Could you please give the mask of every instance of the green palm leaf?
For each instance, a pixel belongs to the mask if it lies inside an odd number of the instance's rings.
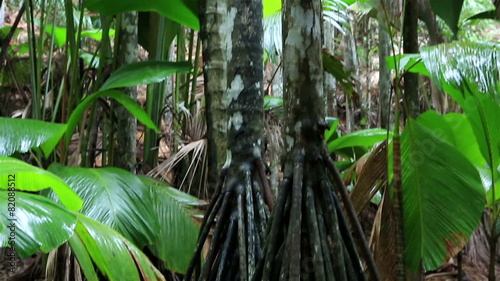
[[[153,11],[157,12],[161,15],[166,17],[179,23],[187,26],[195,30],[199,30],[199,23],[197,7],[197,1],[193,0],[171,0],[167,1],[149,0],[135,1],[137,0],[108,0],[104,1],[100,0],[87,0],[83,3],[89,10],[100,13],[104,15],[114,15],[127,12],[136,11]]]
[[[55,163],[50,166],[49,170],[61,177],[84,201],[84,204],[81,213],[110,227],[116,230],[139,247],[152,244],[156,239],[156,235],[159,230],[158,216],[155,213],[152,207],[154,203],[149,188],[142,183],[136,176],[126,171],[116,168],[91,169],[87,168],[68,167]]]
[[[13,188],[25,191],[31,191],[31,192],[44,190],[50,188],[56,194],[63,205],[71,210],[80,210],[83,204],[82,200],[62,179],[50,172],[33,166],[14,158],[0,156],[0,181],[8,185],[0,186],[2,189]]]
[[[115,71],[106,81],[100,90],[102,91],[115,88],[128,87],[146,84],[157,83],[161,82],[174,73],[188,73],[192,68],[191,63],[187,62],[149,61],[142,61],[128,64]]]
[[[406,129],[401,135],[402,145],[402,162],[405,240],[405,254],[407,266],[413,271],[419,272],[421,264],[427,270],[436,269],[448,256],[454,256],[463,246],[479,223],[485,204],[485,194],[478,172],[470,162],[454,147],[442,139],[418,121],[409,120]]]
[[[497,87],[499,78],[500,60],[500,45],[492,43],[480,42],[454,42],[456,43],[443,44],[421,48],[421,57],[432,79],[438,88],[445,91],[449,94],[462,106],[464,106],[465,92],[464,93],[465,82],[476,85],[478,92],[483,93],[487,93],[498,103],[500,103],[500,95],[498,94]]]
[[[73,132],[77,125],[80,121],[85,111],[90,105],[94,101],[99,98],[106,97],[112,98],[118,102],[124,107],[136,118],[142,123],[149,128],[157,131],[159,130],[150,117],[137,103],[135,100],[125,94],[121,91],[115,90],[106,90],[102,91],[99,91],[89,96],[79,103],[70,116],[67,123],[66,128],[66,144],[68,144],[71,139]]]
[[[17,151],[22,153],[26,152],[35,147],[40,147],[46,156],[51,153],[64,133],[66,125],[62,124],[50,123],[36,120],[8,118],[0,117],[0,155],[9,156]]]
[[[187,269],[196,245],[199,229],[192,218],[193,211],[185,207],[200,205],[200,201],[196,198],[166,185],[162,182],[146,177],[140,177],[143,183],[151,188],[151,195],[153,199],[153,205],[151,206],[158,215],[158,219],[162,222],[154,247],[150,247],[153,253],[165,262],[165,266],[170,269],[177,272],[184,273]]]
[[[500,91],[499,71],[500,65],[500,45],[492,43],[462,43],[443,44],[431,47],[421,48],[422,58],[433,80],[439,88],[443,89],[453,97],[462,107],[474,133],[481,154],[486,161],[485,165],[478,167],[483,177],[486,187],[489,191],[488,199],[492,202],[500,198],[499,184],[500,180]]]
[[[0,214],[0,245],[3,247],[10,247],[9,241],[15,241],[15,248],[22,259],[28,257],[40,250],[46,253],[62,245],[67,239],[73,235],[76,222],[75,214],[52,201],[42,196],[23,192],[15,192],[15,200],[9,199],[9,192],[1,190],[0,193],[0,201],[5,207]],[[15,211],[7,212],[8,202],[14,203]],[[9,236],[14,238],[9,240]],[[9,219],[15,219],[13,222]]]
[[[70,245],[75,253],[86,276],[90,280],[97,280],[97,277],[90,261],[92,260],[103,274],[111,281],[130,281],[143,280],[165,280],[161,274],[138,248],[114,230],[103,224],[93,220],[83,215],[79,214],[77,216],[76,234],[69,241]]]

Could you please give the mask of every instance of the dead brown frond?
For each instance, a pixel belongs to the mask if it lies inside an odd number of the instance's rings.
[[[360,172],[357,171],[357,181],[351,193],[351,199],[354,207],[359,215],[366,205],[380,189],[382,187],[387,185],[387,141],[384,141],[375,148],[361,168],[355,170],[360,170]]]
[[[187,189],[185,191],[189,193],[196,181],[196,177],[202,177],[202,179],[197,181],[201,184],[205,182],[206,174],[206,152],[207,148],[206,131],[206,126],[201,112],[199,112],[193,116],[186,114],[187,121],[185,135],[185,139],[180,149],[148,173],[148,176],[158,177],[169,182],[171,181],[169,175],[173,170],[174,168],[184,164],[185,165],[184,169],[179,169],[183,173],[175,176],[183,179],[177,185],[179,189]],[[203,190],[206,192],[206,188],[200,186],[200,191]]]

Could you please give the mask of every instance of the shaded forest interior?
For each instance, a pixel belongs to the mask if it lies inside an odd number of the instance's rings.
[[[0,205],[0,280],[231,280],[253,281],[268,280],[399,280],[499,280],[500,273],[498,238],[500,234],[500,34],[500,0],[168,0],[83,0],[8,0],[0,3]]]

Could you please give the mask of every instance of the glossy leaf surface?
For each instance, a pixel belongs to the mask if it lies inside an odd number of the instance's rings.
[[[200,205],[199,200],[192,196],[170,187],[159,181],[145,177],[140,177],[143,183],[151,188],[151,196],[153,199],[153,205],[151,206],[158,215],[158,218],[161,223],[160,230],[157,234],[157,239],[154,244],[156,246],[150,248],[153,253],[165,262],[165,266],[174,271],[181,273],[185,273],[191,259],[196,246],[199,229],[191,216],[193,211],[185,207]]]
[[[358,146],[368,148],[373,146],[377,143],[381,142],[387,139],[388,135],[387,130],[383,129],[364,129],[366,130],[361,130],[348,134],[342,136],[328,143],[328,149],[330,153],[343,148],[354,147]],[[389,138],[393,134],[389,132]]]
[[[85,201],[81,213],[110,227],[116,230],[139,247],[142,247],[153,243],[159,228],[158,218],[151,206],[153,206],[153,199],[148,188],[134,175],[126,171],[116,168],[105,168],[97,169],[69,167],[54,163],[48,169],[60,177]]]
[[[101,88],[101,91],[116,88],[135,86],[161,82],[174,73],[186,73],[190,71],[192,67],[191,63],[185,62],[150,61],[144,61],[142,62],[138,62],[125,65],[117,70],[109,77]]]
[[[0,188],[5,189],[12,187],[20,190],[33,192],[48,189],[50,188],[58,197],[61,203],[69,209],[72,210],[80,210],[83,205],[83,201],[61,178],[50,172],[28,164],[18,159],[8,157],[0,156]]]
[[[102,273],[111,281],[115,281],[158,280],[166,280],[138,248],[114,230],[103,224],[79,214],[77,220],[76,232],[69,242],[71,247],[78,250],[75,253],[78,259],[84,261],[84,270],[85,274],[93,279],[96,275],[91,272],[89,261],[90,257]]]
[[[87,0],[83,3],[89,10],[100,13],[104,15],[116,15],[122,13],[134,11],[154,11],[181,24],[185,25],[195,30],[199,30],[200,25],[198,17],[198,2],[194,0],[170,0],[166,1],[150,0],[144,0],[140,1],[132,0]]]
[[[35,147],[40,147],[46,156],[51,153],[64,133],[66,125],[46,122],[29,119],[8,118],[0,117],[0,156],[11,156],[15,151],[23,153]]]
[[[158,129],[149,116],[137,103],[137,102],[130,97],[126,95],[121,91],[115,90],[106,90],[104,91],[100,91],[91,95],[79,103],[69,118],[66,129],[66,144],[68,144],[70,140],[74,130],[81,119],[85,111],[90,105],[94,101],[99,98],[106,97],[113,98],[121,104],[130,112],[142,123],[149,128],[158,131]]]
[[[0,237],[0,246],[5,247],[13,246],[8,241],[15,241],[15,246],[18,253],[22,258],[28,257],[40,250],[46,253],[62,245],[67,239],[73,235],[76,222],[76,218],[74,214],[51,200],[40,195],[31,194],[23,192],[15,192],[15,197],[9,196],[9,192],[0,189],[0,201],[5,206],[4,210],[0,214],[1,226]],[[9,202],[14,203],[13,207],[16,209],[11,212],[7,212],[7,208],[12,206],[7,204]],[[9,240],[9,236],[14,238]],[[10,219],[16,219],[12,222]]]

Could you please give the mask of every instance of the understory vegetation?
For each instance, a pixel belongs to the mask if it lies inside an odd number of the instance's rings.
[[[0,1],[0,125],[0,213],[1,277],[10,280],[341,280],[499,280],[500,194],[500,1],[478,0],[371,0],[167,0],[24,0]]]

